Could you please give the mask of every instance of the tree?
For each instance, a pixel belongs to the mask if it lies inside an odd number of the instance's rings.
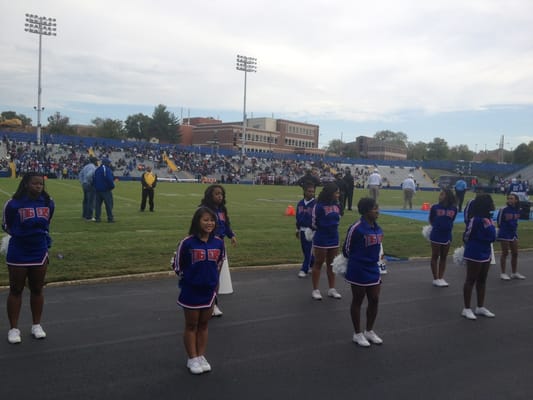
[[[32,122],[31,118],[28,117],[23,114],[17,114],[16,112],[12,111],[5,111],[1,113],[1,117],[0,119],[8,120],[13,119],[19,119],[22,123],[23,126],[31,126]]]
[[[458,161],[456,160],[472,161],[474,157],[474,152],[470,151],[467,145],[459,145],[451,148],[450,147],[449,154],[449,159]]]
[[[350,142],[352,143],[348,143],[344,144],[343,153],[344,157],[354,158],[358,158],[360,157],[359,148],[357,144],[357,142]]]
[[[342,140],[338,139],[334,139],[329,142],[329,143],[327,147],[327,151],[334,154],[339,156],[343,155],[345,144]]]
[[[180,135],[179,134],[179,119],[172,113],[167,110],[165,105],[159,104],[154,110],[152,117],[149,131],[150,135],[169,143],[178,143]]]
[[[415,143],[408,143],[407,148],[407,159],[411,160],[415,160],[422,161],[426,160],[427,158],[428,145],[426,143],[422,142],[419,142]]]
[[[407,146],[407,139],[408,139],[406,134],[402,132],[394,132],[387,130],[383,130],[385,131],[380,131],[376,133],[375,132],[374,139],[379,140],[390,142],[394,142],[393,143],[402,145]]]
[[[109,119],[96,118],[91,121],[96,127],[95,131],[96,137],[119,139],[123,139],[125,136],[125,132],[122,121]]]
[[[524,143],[520,144],[513,152],[514,160],[515,163],[520,164],[531,164],[533,160],[533,141],[530,141],[528,146]]]
[[[48,124],[48,128],[47,126],[48,133],[53,134],[71,135],[74,134],[75,129],[71,126],[69,121],[69,117],[63,116],[58,112],[57,112],[47,118]]]
[[[127,137],[146,140],[150,139],[149,135],[149,131],[152,119],[150,117],[141,113],[137,114],[128,116],[125,122],[125,128]]]
[[[428,147],[427,156],[428,160],[447,160],[449,157],[449,150],[447,142],[441,138],[434,138],[433,142],[427,144],[427,149]]]

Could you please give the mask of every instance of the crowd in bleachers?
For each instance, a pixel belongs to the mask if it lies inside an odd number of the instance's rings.
[[[263,154],[257,157],[250,155],[245,156],[215,152],[206,153],[196,149],[187,149],[177,145],[162,145],[144,142],[132,142],[112,140],[80,138],[65,138],[55,137],[53,141],[48,140],[42,145],[36,145],[31,139],[25,140],[3,135],[0,150],[0,169],[7,170],[11,160],[15,163],[17,175],[32,171],[37,171],[52,177],[67,179],[76,179],[79,171],[88,161],[89,155],[94,155],[99,159],[110,158],[117,177],[140,177],[146,166],[151,166],[159,176],[190,178],[199,182],[208,180],[226,183],[252,182],[256,184],[270,184],[293,185],[309,169],[315,170],[322,182],[334,181],[336,174],[349,168],[354,178],[356,188],[366,188],[368,177],[374,168],[378,167],[383,180],[383,187],[399,187],[408,173],[415,174],[415,179],[421,187],[435,187],[434,183],[418,166],[362,164],[352,164],[339,160],[296,157],[274,157]],[[510,184],[510,178],[494,177],[492,184],[503,190]],[[178,169],[174,170],[165,160],[166,156]]]
[[[110,158],[116,177],[140,177],[146,166],[150,166],[163,175],[174,176],[179,172],[200,182],[206,179],[227,183],[252,182],[256,184],[272,184],[293,185],[309,169],[315,170],[322,182],[334,181],[337,173],[349,168],[354,178],[356,187],[365,187],[368,176],[375,166],[369,165],[354,165],[314,160],[277,159],[270,157],[254,157],[230,156],[216,153],[212,154],[190,151],[185,151],[177,146],[161,146],[149,143],[127,145],[123,147],[119,144],[99,143],[95,142],[91,145],[85,142],[51,143],[37,145],[30,141],[19,141],[11,140],[4,136],[2,140],[5,157],[2,157],[2,168],[7,170],[10,159],[15,163],[18,176],[30,171],[37,171],[52,177],[63,179],[76,179],[79,171],[88,161],[89,155],[94,155],[99,159]],[[165,155],[174,163],[178,170],[174,172],[165,161]],[[385,185],[390,186],[390,182],[384,177]]]

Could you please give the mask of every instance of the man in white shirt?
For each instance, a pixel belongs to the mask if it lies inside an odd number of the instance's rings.
[[[413,174],[409,174],[407,178],[402,182],[401,186],[403,191],[404,197],[404,202],[403,209],[407,209],[407,204],[409,205],[409,209],[412,210],[412,201],[414,194],[416,191],[416,184],[413,178]]]
[[[368,180],[369,195],[372,198],[377,202],[379,194],[379,190],[382,184],[382,179],[378,171],[378,169],[374,169],[373,173],[369,175]]]

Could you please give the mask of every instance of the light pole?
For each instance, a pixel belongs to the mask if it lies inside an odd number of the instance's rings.
[[[37,110],[37,144],[41,144],[41,111],[45,109],[41,107],[41,95],[42,91],[41,84],[42,46],[42,36],[56,36],[56,18],[49,18],[32,14],[25,14],[26,19],[25,28],[26,32],[37,34],[39,35],[39,47],[38,70],[38,106],[33,108]]]
[[[257,72],[257,60],[256,58],[239,55],[237,55],[236,64],[236,69],[240,71],[244,71],[244,95],[243,118],[242,141],[242,156],[244,157],[245,153],[246,127],[247,123],[246,112],[246,98],[247,76],[247,72]]]

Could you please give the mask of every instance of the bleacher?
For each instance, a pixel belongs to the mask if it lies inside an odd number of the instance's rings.
[[[220,149],[214,154],[209,150],[186,146],[100,138],[95,138],[47,134],[42,137],[43,145],[37,147],[35,133],[1,132],[2,142],[0,149],[1,167],[5,177],[8,155],[15,148],[25,148],[16,161],[18,165],[26,162],[37,154],[41,159],[37,161],[33,160],[30,168],[46,168],[42,155],[45,152],[47,159],[54,159],[54,174],[61,175],[64,168],[68,168],[67,177],[73,179],[77,178],[77,172],[85,163],[90,148],[99,159],[106,157],[112,160],[116,176],[122,179],[139,179],[145,167],[149,164],[161,179],[170,180],[193,181],[203,179],[210,181],[234,182],[272,184],[294,184],[305,172],[307,168],[315,168],[319,170],[324,180],[332,180],[335,172],[349,167],[362,187],[366,187],[365,179],[367,175],[358,176],[355,171],[370,171],[377,167],[383,179],[384,186],[399,188],[406,177],[411,173],[421,189],[436,189],[436,185],[428,175],[424,172],[424,168],[454,170],[455,162],[447,161],[416,162],[407,160],[393,161],[371,160],[300,154],[281,154],[247,153],[244,160],[239,152],[230,150]],[[472,163],[472,174],[477,170],[494,170],[496,175],[514,177],[519,174],[525,179],[533,182],[533,164],[528,167],[510,164],[500,165]],[[179,167],[175,170],[164,163],[164,153]]]

